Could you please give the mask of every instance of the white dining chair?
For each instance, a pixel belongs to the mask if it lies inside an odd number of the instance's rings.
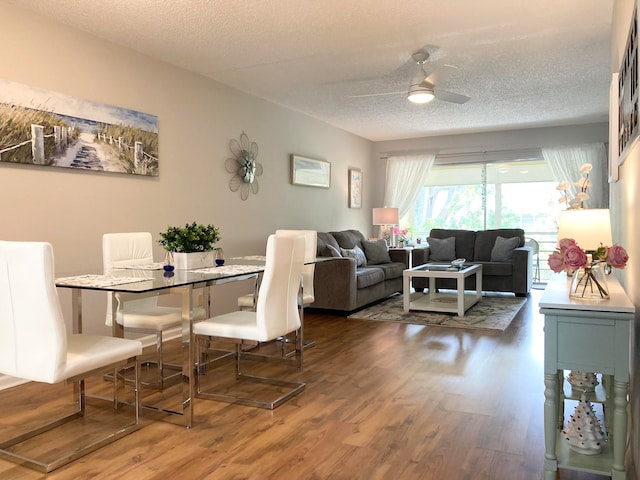
[[[278,229],[275,233],[276,236],[303,236],[305,240],[305,255],[302,276],[302,293],[299,298],[299,302],[301,321],[301,330],[302,338],[304,339],[304,309],[315,301],[314,288],[314,282],[315,264],[317,245],[317,231],[313,230],[292,230]],[[257,285],[254,292],[238,297],[238,305],[240,309],[254,310],[256,305],[260,290]],[[315,345],[315,342],[308,340],[304,340],[303,349],[309,348]],[[283,339],[285,343],[287,339]]]
[[[148,382],[143,382],[143,386],[156,386],[162,390],[169,380],[180,380],[182,369],[181,365],[165,363],[163,352],[163,332],[180,326],[182,321],[182,311],[181,307],[158,305],[159,294],[154,292],[144,294],[138,293],[133,294],[117,293],[116,322],[126,330],[145,333],[154,333],[156,337],[156,361],[142,361],[143,366],[157,368],[157,375]],[[149,232],[128,232],[124,233],[108,233],[103,235],[103,268],[106,274],[117,267],[136,265],[147,265],[153,263],[153,248],[152,237]],[[113,317],[112,295],[108,293],[107,302],[106,324],[111,326]],[[205,318],[205,310],[201,307],[195,307],[191,313],[191,318],[195,320]]]
[[[141,341],[113,337],[81,334],[68,335],[55,285],[53,249],[48,242],[16,242],[0,241],[0,373],[28,381],[52,384],[63,382],[76,383],[74,390],[78,396],[74,404],[78,408],[72,413],[65,411],[65,416],[45,419],[45,424],[18,434],[12,438],[0,440],[0,457],[46,473],[69,463],[139,428],[139,364],[137,356],[142,353]],[[52,449],[46,449],[48,441],[34,449],[33,455],[26,451],[25,442],[68,423],[85,416],[85,377],[107,370],[111,370],[133,364],[134,376],[134,397],[131,419],[126,425],[110,426],[106,436],[88,438],[88,443],[72,441],[55,442]],[[122,405],[115,395],[107,410],[120,409]],[[30,403],[24,406],[14,406],[16,414],[21,408],[31,411],[35,407]],[[58,398],[50,398],[42,391],[42,405]],[[71,451],[64,449],[68,443]],[[37,418],[43,423],[42,414]]]
[[[251,357],[252,353],[243,351],[242,341],[267,342],[299,331],[301,325],[298,307],[298,296],[304,260],[304,238],[300,236],[284,236],[270,235],[267,242],[266,263],[257,304],[255,311],[240,310],[216,316],[194,324],[193,331],[196,348],[196,358],[203,358],[205,350],[209,344],[211,337],[219,337],[236,340],[235,362],[236,366],[236,377],[239,381],[248,380],[279,386],[276,398],[264,399],[249,398],[248,396],[206,392],[201,389],[200,374],[196,378],[196,396],[211,399],[265,408],[273,409],[295,395],[299,394],[305,387],[304,383],[290,381],[274,378],[250,375],[242,372],[241,363],[243,357]],[[298,368],[301,368],[302,356],[302,347],[299,334],[297,335],[296,348],[296,356],[298,360]],[[279,391],[284,386],[285,392]]]

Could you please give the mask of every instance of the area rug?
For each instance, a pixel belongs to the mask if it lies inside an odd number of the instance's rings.
[[[382,302],[349,315],[348,318],[369,320],[399,322],[420,325],[429,325],[445,327],[492,330],[504,331],[527,300],[526,298],[505,296],[485,296],[475,305],[468,310],[463,317],[448,313],[413,311],[404,314],[403,307],[403,298],[401,294],[397,294]]]

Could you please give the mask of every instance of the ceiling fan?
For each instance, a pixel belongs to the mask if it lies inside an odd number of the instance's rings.
[[[408,100],[414,103],[421,104],[427,103],[431,101],[435,98],[445,101],[460,104],[466,103],[471,98],[464,95],[441,90],[437,86],[452,74],[457,68],[451,65],[446,64],[439,67],[429,75],[426,74],[424,67],[429,58],[429,53],[422,50],[416,52],[412,55],[412,59],[416,62],[418,71],[411,81],[408,92],[403,91],[357,95],[350,96],[350,98],[356,98],[391,95],[402,94],[407,94]]]

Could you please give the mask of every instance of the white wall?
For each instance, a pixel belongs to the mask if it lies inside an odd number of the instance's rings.
[[[69,169],[0,164],[0,238],[7,240],[36,240],[52,242],[58,273],[70,273],[101,268],[101,237],[104,232],[150,231],[155,237],[169,225],[179,225],[193,221],[216,224],[222,232],[220,245],[228,256],[263,253],[267,235],[277,228],[332,230],[355,228],[366,232],[370,228],[371,192],[368,183],[373,143],[316,120],[241,93],[199,76],[157,61],[9,5],[0,1],[0,78],[76,97],[158,115],[159,127],[160,176],[156,179],[130,175],[74,171]],[[264,165],[264,174],[258,179],[260,191],[245,201],[227,188],[231,177],[224,169],[225,158],[230,157],[229,140],[238,139],[243,130],[259,147],[258,161]],[[289,154],[294,153],[326,160],[332,163],[331,189],[323,189],[290,185]],[[104,294],[88,294],[85,303],[85,331],[109,333],[104,327]],[[363,209],[348,209],[348,167],[362,168],[364,180]],[[222,311],[235,309],[235,294],[217,295],[216,308]],[[68,315],[68,292],[60,289],[63,305]],[[159,245],[154,253],[159,261],[164,257]]]
[[[635,332],[639,332],[640,292],[640,236],[640,222],[638,216],[638,206],[640,202],[640,193],[638,189],[640,182],[640,149],[637,145],[630,151],[619,170],[619,182],[611,184],[612,221],[620,233],[619,243],[627,249],[630,259],[628,265],[620,274],[621,279],[636,308]],[[635,464],[632,478],[640,478],[640,367],[640,352],[639,335],[635,334],[632,345],[633,351],[631,389],[631,441],[630,450]],[[626,43],[635,0],[616,0],[614,5],[612,47],[612,71],[617,73]]]

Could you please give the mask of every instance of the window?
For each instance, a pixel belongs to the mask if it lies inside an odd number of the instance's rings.
[[[557,184],[543,159],[510,162],[445,165],[435,165],[429,175],[428,184],[424,186],[413,210],[401,220],[401,225],[409,228],[411,237],[425,239],[432,228],[451,228],[475,230],[499,228],[523,228],[526,236],[534,238],[540,243],[541,258],[546,258],[543,252],[550,253],[556,244],[558,212],[564,207],[558,204],[559,193],[556,189]]]

